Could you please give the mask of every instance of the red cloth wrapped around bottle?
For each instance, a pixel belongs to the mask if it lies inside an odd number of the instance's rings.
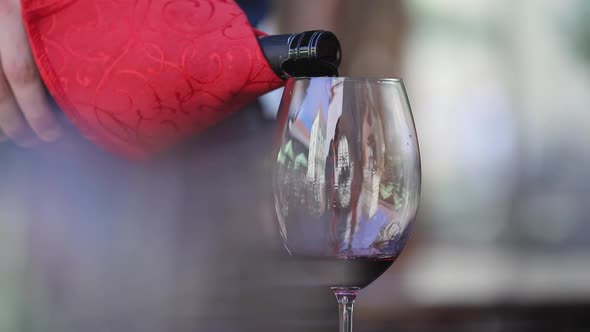
[[[264,58],[257,41],[258,32],[251,27],[243,11],[231,0],[146,0],[124,1],[84,0],[22,0],[24,21],[37,65],[48,90],[62,110],[83,135],[101,147],[128,158],[143,158],[153,155],[191,135],[210,127],[260,95],[282,85],[282,80],[276,76]]]

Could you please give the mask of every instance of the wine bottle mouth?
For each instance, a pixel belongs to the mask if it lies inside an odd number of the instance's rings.
[[[259,43],[265,57],[276,74],[283,79],[287,79],[290,77],[305,77],[338,76],[338,68],[341,62],[341,58],[342,54],[340,44],[336,36],[332,32],[321,30],[315,30],[285,35],[264,36],[259,38]]]
[[[341,46],[336,36],[331,31],[317,30],[293,34],[289,38],[289,58],[299,60],[309,60],[322,61],[330,64],[337,69],[341,62]]]

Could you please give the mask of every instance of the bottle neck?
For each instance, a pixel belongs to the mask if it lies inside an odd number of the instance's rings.
[[[295,34],[275,35],[260,37],[258,40],[264,55],[269,64],[277,75],[283,79],[291,77],[307,77],[330,76],[338,76],[338,70],[341,60],[341,49],[340,44],[336,36],[329,31],[315,30]]]

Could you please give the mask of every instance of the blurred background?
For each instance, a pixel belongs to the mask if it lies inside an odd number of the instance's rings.
[[[422,150],[423,172],[423,196],[415,231],[402,257],[388,272],[359,295],[355,331],[588,331],[590,323],[590,181],[590,1],[581,0],[364,0],[287,0],[265,1],[238,1],[255,24],[269,33],[290,32],[321,28],[335,31],[343,45],[343,76],[403,77],[411,100]],[[337,331],[337,307],[331,291],[305,286],[305,275],[284,256],[275,223],[269,172],[277,93],[267,96],[220,125],[153,162],[137,165],[118,160],[78,138],[74,132],[60,143],[35,150],[21,150],[8,143],[0,144],[0,331],[253,331]]]

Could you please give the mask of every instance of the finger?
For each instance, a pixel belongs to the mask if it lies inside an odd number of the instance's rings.
[[[23,118],[6,79],[0,70],[0,129],[6,137],[11,138],[14,142],[23,147],[30,147],[36,144],[37,140],[34,134],[28,126],[24,118]]]
[[[37,71],[34,66],[26,62],[23,66],[16,66],[15,72],[7,72],[6,75],[13,93],[16,99],[17,103],[29,125],[38,136],[45,141],[51,142],[57,140],[61,135],[61,127],[51,110],[49,103],[44,93],[43,86],[41,82]]]
[[[0,35],[0,45],[10,45],[0,49],[0,55],[4,72],[17,103],[24,116],[32,130],[42,139],[49,142],[54,141],[61,136],[61,128],[52,111],[48,100],[45,93],[43,84],[32,56],[23,24],[19,16],[12,16],[7,18]]]
[[[0,143],[8,140],[8,137],[5,135],[4,134],[0,128]]]

